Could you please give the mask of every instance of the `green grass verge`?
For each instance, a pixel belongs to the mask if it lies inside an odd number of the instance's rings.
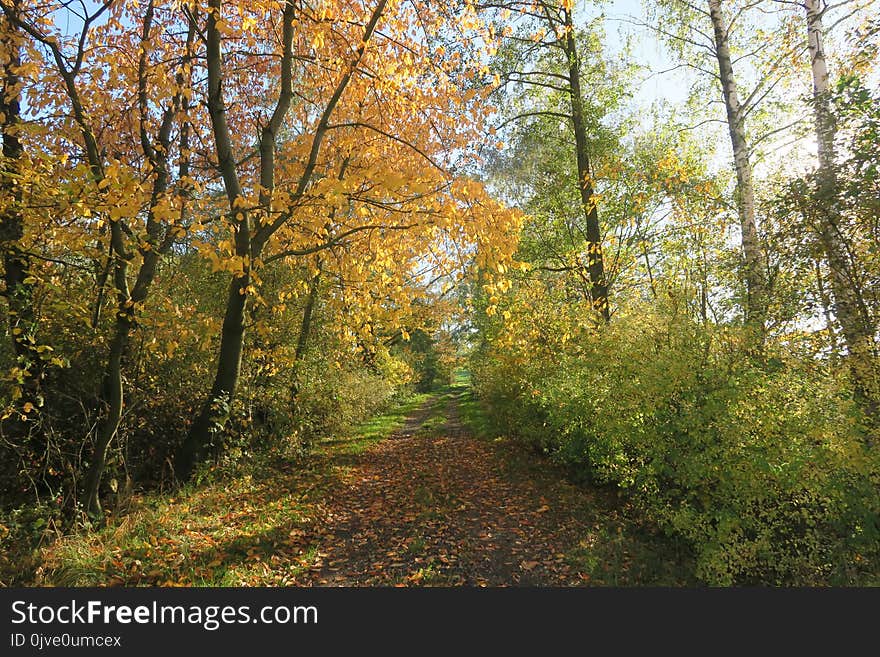
[[[464,387],[458,390],[459,404],[459,411],[462,423],[475,438],[486,439],[492,437],[492,433],[488,417],[484,409],[479,401],[474,395],[472,389]]]
[[[421,393],[412,396],[393,408],[362,423],[356,427],[347,435],[324,440],[318,446],[321,451],[330,450],[338,454],[356,455],[367,449],[372,445],[398,431],[404,426],[407,418],[423,406],[433,396],[429,393]]]

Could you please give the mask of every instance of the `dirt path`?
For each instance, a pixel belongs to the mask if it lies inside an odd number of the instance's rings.
[[[300,585],[380,586],[385,585],[532,585],[567,586],[587,583],[590,577],[570,564],[565,554],[591,533],[571,506],[583,502],[572,497],[571,491],[550,490],[530,480],[512,481],[505,476],[501,458],[493,444],[473,438],[460,423],[458,406],[460,394],[434,399],[410,418],[403,430],[362,453],[337,459],[340,476],[320,505],[314,527],[320,534],[318,560],[295,580]]]
[[[350,433],[325,441],[307,459],[243,465],[237,475],[225,475],[179,495],[156,497],[106,530],[61,539],[43,551],[36,583],[63,586],[143,585],[254,586],[474,586],[675,585],[691,583],[693,567],[681,548],[647,525],[623,499],[606,489],[568,483],[562,471],[511,440],[474,438],[460,419],[460,413],[478,420],[480,414],[467,388],[459,386],[438,394],[404,418],[399,410],[377,417]],[[402,426],[388,437],[389,426]]]

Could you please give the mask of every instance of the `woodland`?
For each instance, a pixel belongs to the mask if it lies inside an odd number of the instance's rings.
[[[861,0],[0,0],[0,314],[0,585],[465,586],[552,585],[873,586],[880,578],[880,3]]]

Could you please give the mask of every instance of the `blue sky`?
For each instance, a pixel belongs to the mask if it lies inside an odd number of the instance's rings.
[[[581,0],[581,4],[587,16],[595,16],[603,12],[606,18],[606,46],[613,54],[621,51],[627,38],[631,39],[633,50],[632,54],[635,60],[648,66],[655,73],[647,76],[638,90],[637,101],[649,105],[655,101],[682,102],[687,98],[690,86],[687,75],[680,71],[660,73],[673,67],[675,63],[668,56],[654,31],[646,27],[632,24],[636,22],[648,23],[646,13],[641,0],[612,0],[602,3]]]
[[[643,0],[575,0],[585,21],[600,14],[605,14],[606,47],[610,53],[620,52],[627,37],[631,39],[634,60],[648,67],[651,72],[645,74],[634,98],[635,112],[656,103],[662,105],[678,105],[687,100],[693,84],[699,77],[705,80],[705,75],[691,69],[675,68],[677,63],[668,53],[655,32],[650,27],[634,24],[649,22]],[[829,3],[835,6],[826,14],[825,27],[835,27],[826,37],[826,50],[834,74],[834,55],[843,51],[840,44],[849,29],[868,14],[880,12],[880,0],[851,0],[845,3]],[[805,58],[799,82],[788,91],[789,98],[797,105],[797,99],[812,92],[808,64]],[[747,94],[755,82],[749,59],[737,62],[735,75],[740,85],[741,94]],[[726,141],[726,127],[721,124],[712,124],[707,127],[707,133],[718,140],[720,158],[730,157],[729,145]],[[720,88],[705,99],[706,106],[713,104],[718,106],[710,109],[709,114],[723,119]],[[766,145],[771,149],[790,140],[791,135],[782,133],[778,142],[771,141]],[[775,20],[771,14],[766,14],[764,25],[772,31]],[[738,6],[737,0],[728,0],[724,4],[729,7]],[[718,65],[708,59],[704,64],[712,70]],[[772,167],[777,157],[772,157],[764,165]],[[808,141],[802,144],[808,152],[812,150]],[[880,66],[874,77],[880,84]],[[850,16],[838,25],[838,19]],[[848,15],[857,8],[853,15]]]

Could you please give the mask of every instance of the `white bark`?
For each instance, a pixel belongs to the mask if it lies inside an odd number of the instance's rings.
[[[823,8],[821,0],[804,0],[813,83],[813,94],[819,165],[818,177],[819,209],[818,215],[820,236],[828,261],[834,313],[840,325],[846,344],[849,361],[857,396],[869,415],[876,416],[878,405],[878,375],[875,367],[874,336],[876,329],[869,314],[861,301],[858,287],[842,230],[842,221],[837,194],[838,186],[835,164],[835,121],[830,105],[829,75],[824,46]]]
[[[736,198],[740,221],[741,239],[748,296],[746,306],[746,321],[756,332],[755,338],[760,347],[763,343],[768,301],[766,268],[756,225],[755,199],[749,150],[745,132],[744,111],[740,101],[733,70],[728,38],[728,28],[722,11],[721,0],[709,0],[709,12],[713,26],[715,49],[733,152],[737,183]]]

